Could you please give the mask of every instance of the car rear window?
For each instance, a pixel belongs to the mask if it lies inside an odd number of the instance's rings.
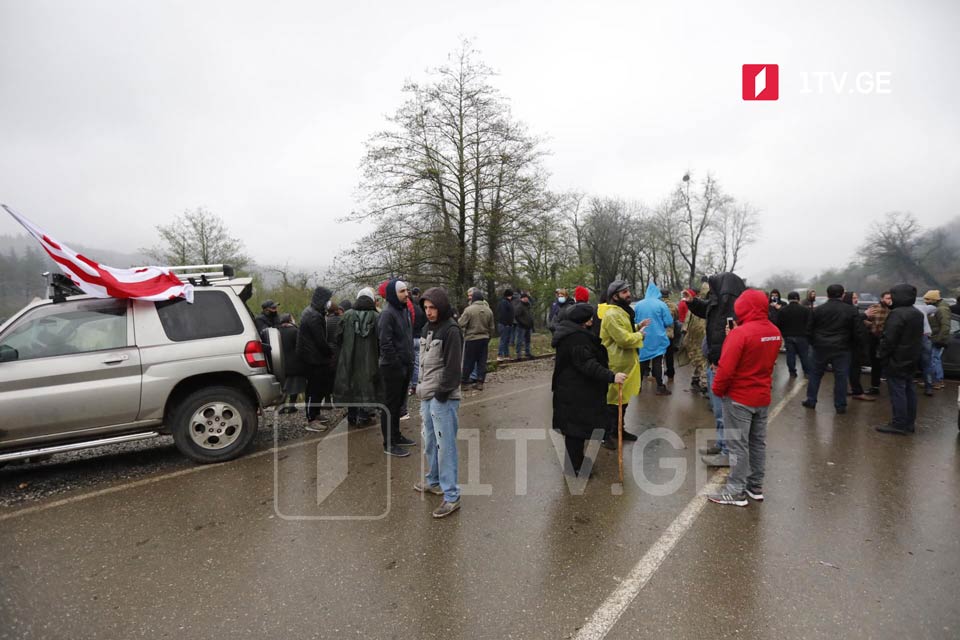
[[[243,324],[236,310],[235,306],[226,293],[219,291],[195,291],[193,305],[181,299],[157,302],[156,307],[164,332],[169,339],[176,342],[236,335],[242,334],[244,330]]]

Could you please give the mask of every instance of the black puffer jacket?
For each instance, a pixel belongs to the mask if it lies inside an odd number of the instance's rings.
[[[553,427],[568,436],[584,439],[589,439],[595,429],[604,429],[606,417],[606,398],[609,384],[613,383],[615,375],[608,367],[608,355],[599,338],[589,330],[569,320],[558,322],[551,342],[556,349],[555,366],[552,379],[553,401]]]
[[[810,332],[812,344],[815,350],[824,357],[828,357],[844,352],[855,352],[858,346],[866,343],[865,329],[859,315],[857,308],[838,299],[831,299],[814,309],[812,315]]]
[[[746,289],[744,281],[732,271],[711,276],[708,280],[710,290],[707,299],[694,298],[688,302],[688,309],[695,315],[706,320],[706,338],[708,349],[708,361],[712,364],[718,364],[726,334],[726,320],[729,316],[735,319],[734,305],[737,299]]]
[[[326,306],[332,296],[332,291],[322,286],[315,289],[310,305],[303,312],[301,316],[296,350],[302,367],[331,367],[334,361],[334,353],[328,344],[326,326]]]
[[[918,367],[922,350],[924,324],[922,312],[914,307],[917,295],[916,287],[906,284],[899,284],[891,289],[893,304],[886,321],[878,350],[878,356],[888,374],[903,377],[911,377]]]
[[[386,299],[388,304],[383,307],[379,317],[377,330],[380,349],[379,366],[402,367],[411,375],[414,360],[413,335],[410,313],[406,304],[400,302],[396,292],[397,278],[389,281],[386,287]]]

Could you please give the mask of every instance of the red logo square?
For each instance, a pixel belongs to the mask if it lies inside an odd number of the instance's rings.
[[[779,68],[777,64],[744,64],[742,68],[742,96],[744,101],[763,100],[778,100],[779,92]]]

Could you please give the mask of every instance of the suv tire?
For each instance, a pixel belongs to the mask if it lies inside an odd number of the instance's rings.
[[[170,429],[177,447],[184,455],[200,463],[212,463],[228,461],[241,455],[251,444],[258,427],[258,418],[255,406],[248,396],[238,389],[228,386],[213,386],[198,390],[186,396],[172,409]]]

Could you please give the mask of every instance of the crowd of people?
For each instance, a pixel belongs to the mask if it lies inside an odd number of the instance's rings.
[[[818,306],[815,291],[789,293],[785,302],[778,291],[751,290],[734,272],[710,276],[697,291],[685,289],[675,304],[669,290],[650,283],[643,298],[635,302],[629,283],[618,279],[600,292],[598,305],[591,305],[588,288],[558,289],[546,319],[556,354],[553,375],[553,428],[563,434],[567,456],[565,472],[579,476],[584,470],[587,441],[596,437],[607,450],[638,439],[622,427],[622,414],[649,379],[657,396],[669,396],[678,361],[691,365],[691,390],[709,400],[717,435],[700,453],[707,466],[732,467],[725,487],[710,501],[740,506],[763,499],[766,422],[777,355],[784,349],[790,377],[798,378],[798,364],[808,382],[803,407],[816,408],[821,381],[828,370],[834,372],[834,410],[845,414],[848,396],[866,402],[875,401],[882,379],[887,381],[893,417],[877,431],[907,435],[915,430],[917,400],[912,375],[921,366],[926,395],[943,388],[942,353],[950,334],[950,309],[937,291],[928,291],[919,305],[914,286],[896,285],[865,311],[859,311],[857,296],[838,285],[828,286],[826,302]],[[432,515],[441,519],[460,508],[456,438],[461,390],[471,385],[479,392],[484,388],[490,339],[499,336],[498,360],[530,358],[534,316],[529,293],[506,289],[493,310],[480,289],[471,288],[459,313],[443,288],[409,289],[404,281],[392,278],[374,289],[362,288],[354,301],[334,302],[331,290],[318,286],[298,323],[273,300],[264,301],[256,323],[259,330],[275,327],[281,332],[286,372],[284,412],[293,412],[296,398],[304,393],[307,429],[324,432],[330,426],[324,410],[346,405],[349,426],[380,423],[384,453],[406,458],[417,442],[403,434],[400,424],[407,419],[407,396],[419,397],[428,474],[414,489],[444,498]],[[861,366],[871,365],[870,387],[862,388]]]

